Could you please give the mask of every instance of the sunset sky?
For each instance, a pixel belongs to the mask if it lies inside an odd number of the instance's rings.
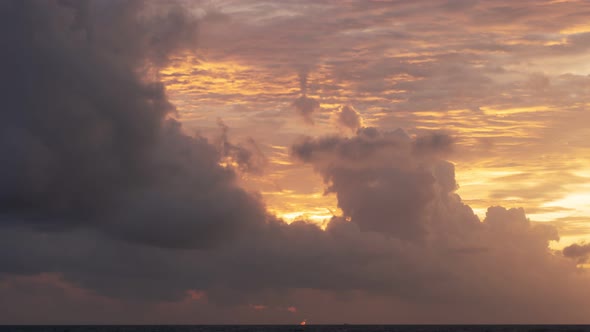
[[[552,323],[590,323],[590,127],[590,1],[564,0],[329,0],[77,1],[61,0],[33,1],[0,0],[1,85],[0,167],[0,323],[282,323]]]

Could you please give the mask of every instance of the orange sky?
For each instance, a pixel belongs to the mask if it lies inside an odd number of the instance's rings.
[[[459,193],[481,218],[488,206],[524,207],[530,220],[555,223],[563,239],[552,246],[559,248],[588,235],[590,187],[590,134],[588,130],[590,97],[590,55],[586,41],[588,9],[584,1],[531,1],[496,3],[457,2],[453,5],[435,1],[403,2],[394,7],[376,2],[313,2],[306,4],[224,1],[193,8],[203,19],[199,36],[199,49],[180,55],[161,74],[186,130],[199,132],[214,138],[218,133],[217,122],[219,118],[230,128],[230,139],[237,143],[252,137],[268,161],[259,174],[242,174],[244,187],[261,192],[270,210],[287,220],[302,218],[321,223],[339,212],[334,195],[324,195],[325,185],[309,166],[298,163],[291,158],[288,148],[303,135],[354,134],[352,130],[337,125],[336,116],[341,107],[349,104],[359,112],[364,125],[389,130],[402,128],[412,135],[432,130],[443,131],[456,137],[457,145],[450,159],[456,165]],[[320,109],[313,113],[314,124],[307,123],[295,110],[293,103],[302,93],[319,103]]]

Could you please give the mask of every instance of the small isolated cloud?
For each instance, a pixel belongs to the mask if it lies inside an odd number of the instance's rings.
[[[306,95],[302,95],[293,102],[293,105],[298,114],[302,116],[305,122],[309,124],[314,124],[313,116],[314,112],[318,111],[320,108],[320,103],[316,100],[312,98],[307,97]]]
[[[267,160],[264,154],[254,139],[250,137],[244,142],[236,144],[230,142],[229,137],[229,132],[230,128],[220,119],[218,119],[218,125],[221,131],[221,133],[217,140],[217,145],[222,158],[226,163],[234,165],[238,169],[243,172],[259,174],[262,172],[267,163]]]
[[[577,259],[578,261],[582,263],[587,261],[590,256],[590,243],[582,243],[580,244],[573,244],[564,248],[562,252],[565,257]]]
[[[301,115],[304,121],[309,124],[314,125],[313,114],[320,109],[320,103],[316,100],[307,96],[307,71],[300,72],[299,79],[301,96],[296,99],[293,103],[293,106],[298,114]]]
[[[351,106],[347,105],[342,106],[337,116],[337,121],[340,126],[353,130],[356,130],[361,127],[362,121],[359,113]]]

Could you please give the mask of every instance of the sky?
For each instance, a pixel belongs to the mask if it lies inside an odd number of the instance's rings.
[[[1,84],[0,157],[0,324],[229,324],[424,323],[589,323],[590,291],[590,132],[586,125],[590,120],[590,2],[571,0],[426,0],[408,1],[334,0],[264,1],[260,0],[144,1],[1,0],[0,4]]]

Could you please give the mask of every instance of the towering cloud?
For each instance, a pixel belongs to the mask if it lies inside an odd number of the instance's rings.
[[[401,131],[382,132],[374,128],[363,128],[353,138],[329,137],[316,139],[308,138],[292,147],[294,156],[304,162],[312,165],[324,177],[328,191],[337,194],[339,206],[350,223],[348,227],[358,227],[358,237],[366,237],[372,234],[383,235],[388,247],[396,243],[400,246],[386,254],[392,264],[412,264],[408,269],[379,271],[379,275],[388,274],[388,279],[399,285],[407,284],[410,294],[380,286],[380,292],[394,291],[395,296],[408,296],[421,301],[434,301],[433,296],[445,301],[451,301],[460,307],[464,305],[476,306],[489,315],[494,316],[488,310],[500,310],[500,305],[512,306],[528,303],[528,309],[522,312],[520,317],[535,317],[542,312],[549,312],[550,308],[529,301],[541,300],[537,294],[527,292],[534,288],[541,292],[545,285],[560,283],[571,277],[572,266],[552,254],[548,249],[548,242],[559,238],[553,226],[531,223],[526,217],[523,209],[489,208],[482,223],[454,192],[457,188],[453,165],[442,158],[451,151],[453,139],[443,134],[434,134],[411,139]],[[574,300],[578,296],[566,285],[555,293],[549,291],[545,296]],[[543,278],[536,280],[534,285],[528,284],[531,275],[544,274]],[[328,233],[338,225],[335,219],[328,227]],[[399,278],[403,275],[416,283],[408,285],[409,280]],[[519,292],[520,286],[527,291]]]
[[[1,64],[4,74],[2,80],[3,118],[0,125],[0,153],[5,159],[1,166],[0,210],[3,225],[25,225],[42,230],[96,229],[128,240],[168,247],[202,247],[232,236],[235,230],[262,222],[265,213],[258,200],[235,185],[233,171],[218,166],[219,152],[203,138],[183,135],[180,124],[166,117],[174,108],[167,100],[163,86],[153,73],[167,61],[168,54],[195,46],[198,22],[177,5],[149,3],[138,1],[105,2],[7,1],[2,4],[1,40],[5,43]]]

